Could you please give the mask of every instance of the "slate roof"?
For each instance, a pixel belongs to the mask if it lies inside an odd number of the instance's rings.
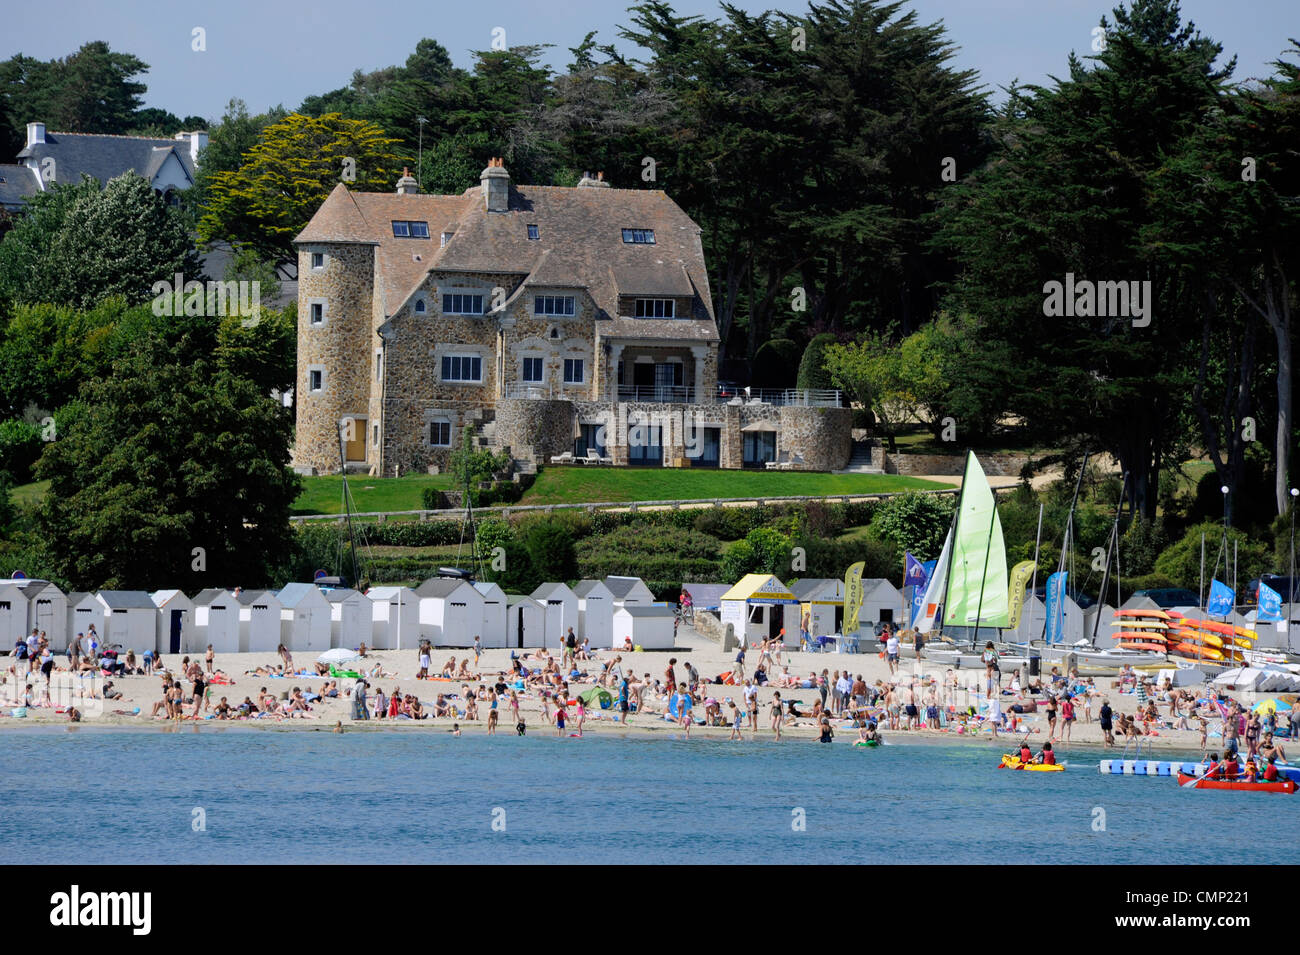
[[[47,132],[44,143],[33,143],[18,153],[19,158],[39,161],[47,157],[54,157],[56,182],[74,184],[80,181],[83,174],[90,175],[102,184],[128,171],[133,171],[151,181],[171,153],[181,162],[192,184],[195,177],[195,169],[186,141],[115,135]]]
[[[672,618],[676,615],[672,608],[662,605],[633,605],[617,608],[615,613],[624,612],[635,618],[658,618],[663,617]]]
[[[422,598],[446,598],[463,587],[473,586],[466,581],[453,578],[431,578],[424,581],[419,587],[415,588],[415,593]]]
[[[147,609],[152,612],[156,612],[157,608],[149,594],[143,591],[126,591],[102,590],[98,592],[98,597],[112,610]]]
[[[253,604],[266,602],[268,598],[273,598],[278,599],[273,591],[259,590],[243,590],[235,596],[239,603],[244,606],[252,606]]]
[[[551,582],[541,584],[532,592],[531,596],[538,601],[556,598],[562,599],[575,593],[564,584]]]
[[[789,590],[796,599],[807,600],[829,585],[836,585],[841,583],[837,579],[829,578],[805,578],[789,584]]]
[[[608,589],[602,581],[591,579],[585,579],[580,581],[572,588],[575,595],[581,599],[587,597],[598,586]]]
[[[232,596],[229,591],[219,588],[205,588],[195,595],[193,602],[195,606],[207,605],[218,599],[224,599]]]
[[[639,577],[609,576],[603,581],[615,598],[620,600],[625,598],[637,584],[645,584]]]
[[[649,338],[710,342],[718,340],[698,226],[661,190],[511,185],[507,212],[488,213],[479,186],[455,196],[384,193],[351,193],[340,182],[295,240],[296,244],[342,243],[376,245],[377,285],[385,317],[394,315],[431,271],[486,273],[514,276],[527,288],[587,289],[596,304],[599,333],[604,337]],[[646,320],[620,316],[619,295],[693,296],[692,315],[676,319]],[[429,239],[394,238],[392,220],[427,221]],[[623,243],[623,228],[654,229],[655,244]],[[539,240],[528,239],[528,225],[538,226]],[[443,232],[454,233],[445,246],[440,242]]]
[[[0,164],[0,208],[18,209],[22,207],[29,198],[40,191],[35,172],[25,166],[17,165]]]
[[[309,583],[293,582],[286,585],[277,595],[283,607],[290,609],[296,608],[305,598],[310,598],[313,593],[320,594],[320,589],[314,584]],[[198,597],[194,602],[198,603]]]

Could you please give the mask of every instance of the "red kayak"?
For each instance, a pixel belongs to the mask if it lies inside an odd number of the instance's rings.
[[[1236,780],[1201,778],[1194,787],[1188,788],[1238,790],[1295,793],[1297,784],[1291,779],[1275,782],[1257,782],[1253,783]],[[1182,773],[1178,773],[1179,785],[1185,785],[1192,781],[1195,777]]]

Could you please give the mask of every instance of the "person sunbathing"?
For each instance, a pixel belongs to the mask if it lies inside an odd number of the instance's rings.
[[[469,657],[463,658],[456,674],[456,678],[466,680],[474,680],[479,678],[477,674],[471,674],[469,670]]]
[[[440,676],[450,678],[455,678],[456,674],[456,659],[453,655],[444,666],[441,671]]]

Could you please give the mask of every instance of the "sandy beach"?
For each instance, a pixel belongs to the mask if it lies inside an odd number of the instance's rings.
[[[274,678],[245,672],[281,662],[274,653],[219,654],[214,666],[232,677],[233,684],[209,686],[209,709],[194,720],[187,702],[182,727],[331,731],[339,724],[345,732],[383,730],[448,732],[456,722],[464,734],[487,733],[487,704],[479,704],[479,720],[445,718],[352,720],[351,698],[345,693],[353,681],[340,680],[340,696],[313,701],[310,712],[289,717],[227,720],[204,719],[224,696],[235,707],[248,695],[257,701],[262,690],[282,700],[297,686],[309,694],[320,690],[325,680],[319,677]],[[162,677],[157,674],[119,677],[111,682],[122,698],[73,700],[83,714],[81,727],[168,728],[174,721],[150,715],[161,696]],[[670,659],[676,659],[676,674],[682,679],[688,660],[706,681],[734,667],[734,652],[724,654],[716,643],[683,626],[674,652],[622,653],[624,667],[652,681],[662,677]],[[380,667],[383,674],[368,678],[369,692],[416,694],[429,712],[438,693],[461,694],[463,681],[417,680],[417,651],[368,651],[363,667]],[[1001,732],[996,740],[990,730],[958,732],[955,723],[943,729],[890,730],[883,721],[880,728],[885,738],[929,739],[1004,749],[1027,735],[1035,750],[1048,738],[1048,723],[1040,705],[1037,712],[1020,715],[1018,733]],[[891,681],[888,664],[877,655],[785,652],[783,662],[797,679],[815,672],[848,669],[869,684]],[[666,700],[647,690],[643,710],[626,725],[612,720],[613,710],[588,709],[583,733],[683,736],[679,723],[662,718]],[[31,707],[22,719],[11,714],[28,681],[39,696],[45,682],[39,673],[27,678],[24,661],[4,660],[7,700],[0,714],[0,728],[69,723],[68,716],[54,707]],[[777,692],[806,713],[821,696],[817,689],[766,687],[759,689],[758,740],[773,738],[768,708]],[[1101,698],[1094,702],[1091,722],[1080,711],[1069,741],[1054,745],[1063,755],[1074,749],[1120,752],[1124,746],[1106,747],[1097,719]],[[1145,751],[1200,751],[1200,729],[1177,730],[1164,723],[1143,740]],[[916,681],[921,701],[925,679],[948,680],[955,674],[945,667],[918,664],[905,658],[893,679],[902,690]],[[510,669],[510,650],[483,650],[471,692]],[[555,724],[544,719],[537,691],[519,695],[521,712],[531,734],[556,734]],[[1111,687],[1112,678],[1098,678],[1094,683],[1116,713],[1133,714],[1138,707],[1134,696]],[[720,700],[724,716],[730,712],[724,700],[730,696],[743,709],[742,687],[710,684],[701,687],[700,697]],[[593,685],[601,663],[620,655],[613,651],[596,651],[594,660],[578,663],[593,677],[569,685],[574,696]],[[800,740],[816,739],[817,731],[811,719],[799,719],[782,727],[782,736]],[[73,685],[72,694],[94,692],[104,680],[71,680],[70,674],[56,670],[53,680]],[[708,727],[696,724],[691,729],[691,738],[728,738],[730,726]],[[432,660],[435,671],[454,655],[458,663],[473,651],[436,649]],[[954,698],[959,711],[972,704],[982,711],[979,693],[958,689]],[[847,719],[831,721],[839,742],[858,737]],[[513,719],[503,699],[498,735],[515,735]],[[1217,720],[1211,720],[1210,750],[1221,747]],[[983,674],[965,670],[956,675],[976,687]],[[181,656],[166,656],[163,661],[174,673],[180,668]],[[307,669],[315,661],[300,653],[294,665]],[[1002,706],[1007,713],[1016,699],[1003,695]],[[694,708],[697,719],[703,716],[703,699]],[[576,730],[572,708],[567,733]],[[1159,705],[1161,719],[1167,718],[1168,705]],[[747,727],[744,740],[755,738]],[[749,651],[751,668],[757,652]],[[189,699],[190,682],[183,683]]]

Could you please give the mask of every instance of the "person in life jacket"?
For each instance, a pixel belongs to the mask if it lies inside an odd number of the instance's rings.
[[[1028,744],[1027,739],[1021,744],[1018,756],[1021,764],[1028,764],[1034,761],[1032,751]]]
[[[1253,758],[1248,758],[1246,763],[1244,776],[1247,783],[1254,783],[1258,781],[1258,773],[1256,765]]]
[[[1263,775],[1264,782],[1276,782],[1280,781],[1280,774],[1276,765],[1276,756],[1272,756],[1268,758],[1268,762]]]
[[[1040,761],[1046,765],[1056,765],[1055,755],[1050,741],[1044,743],[1043,749],[1040,755]]]
[[[1237,757],[1235,753],[1227,753],[1221,768],[1221,773],[1222,777],[1231,780],[1237,779],[1241,774],[1240,766],[1237,761]]]

